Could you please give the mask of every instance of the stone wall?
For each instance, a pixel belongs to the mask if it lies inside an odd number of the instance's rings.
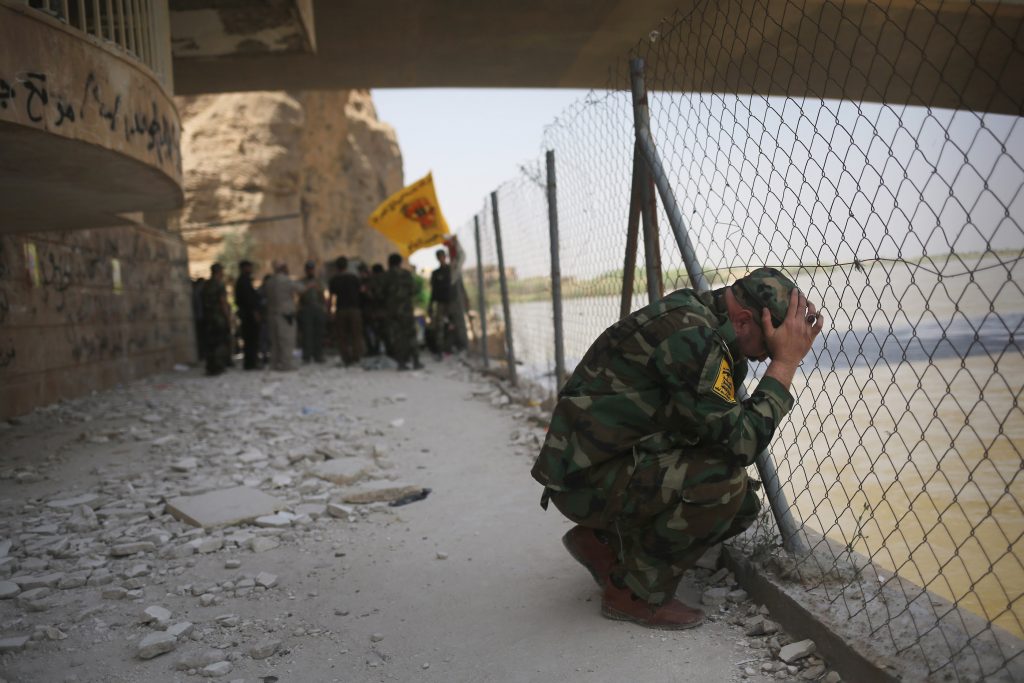
[[[229,269],[243,256],[257,262],[257,275],[268,270],[272,259],[287,260],[293,275],[301,272],[301,264],[309,258],[322,263],[343,255],[381,262],[394,247],[388,240],[368,227],[367,217],[382,200],[403,186],[402,160],[393,128],[379,121],[369,91],[254,92],[178,98],[183,128],[182,152],[185,174],[186,202],[182,220],[192,275],[205,277],[212,262],[222,260]],[[204,229],[194,229],[212,223],[232,223]]]
[[[0,418],[25,414],[35,407],[112,386],[146,374],[171,369],[175,363],[195,362],[195,343],[185,245],[178,235],[140,225],[121,227],[0,235]]]

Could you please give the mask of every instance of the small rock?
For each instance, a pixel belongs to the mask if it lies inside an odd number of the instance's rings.
[[[823,664],[816,664],[818,665],[811,666],[804,670],[799,676],[804,680],[808,680],[815,681],[822,677],[825,672],[826,668]]]
[[[135,564],[124,573],[124,578],[136,578],[148,575],[151,571],[149,566],[146,564]]]
[[[194,626],[191,622],[185,621],[171,625],[165,631],[179,638],[188,637],[194,631]]]
[[[777,623],[762,616],[756,616],[744,623],[746,636],[757,636],[770,635],[778,632],[779,628]]]
[[[334,503],[327,503],[326,510],[327,514],[332,517],[342,519],[348,521],[354,516],[354,509],[352,506]]]
[[[195,470],[198,466],[198,462],[196,458],[192,457],[185,457],[171,463],[170,467],[173,471],[182,472],[189,472]]]
[[[165,628],[169,624],[173,614],[167,609],[161,606],[150,606],[145,609],[139,623],[150,624],[155,624],[161,628]]]
[[[224,567],[228,569],[236,569],[241,567],[241,561],[237,559],[226,559],[224,565]]]
[[[214,605],[216,602],[216,596],[211,593],[205,593],[200,596],[200,604],[205,607]]]
[[[180,671],[197,670],[218,662],[223,661],[224,655],[221,651],[210,649],[202,651],[187,654],[177,661],[174,666],[175,669]]]
[[[16,596],[21,592],[21,588],[16,583],[9,581],[0,581],[0,599],[9,599]]]
[[[251,648],[249,652],[252,659],[259,660],[265,659],[271,656],[277,652],[283,641],[272,639],[268,639],[260,642]]]
[[[823,683],[842,683],[842,678],[837,672],[833,671],[829,671],[822,679]]]
[[[155,545],[150,542],[134,542],[115,545],[110,550],[110,555],[116,557],[129,556],[137,553],[146,552],[151,552],[155,550]]]
[[[697,567],[706,569],[714,572],[718,567],[720,561],[722,545],[719,543],[707,549],[698,560],[696,564]]]
[[[742,589],[736,589],[729,592],[726,597],[729,601],[738,603],[746,601],[748,597],[748,593]]]
[[[164,653],[174,650],[177,644],[177,639],[174,635],[161,631],[157,631],[146,636],[140,641],[136,655],[139,659],[150,659]]]
[[[226,614],[215,617],[215,621],[221,626],[227,628],[238,627],[241,618],[233,614]]]
[[[256,585],[269,589],[277,585],[278,581],[278,576],[274,574],[265,572],[260,572],[255,578]]]
[[[370,637],[371,642],[375,642],[374,643],[382,641],[384,639],[384,635],[380,633],[373,633]]]
[[[223,537],[206,537],[208,538],[196,539],[188,544],[195,548],[195,551],[201,554],[206,554],[218,551],[223,547],[224,541]]]
[[[254,537],[248,541],[249,548],[254,552],[260,553],[274,549],[279,547],[280,543],[277,539],[266,537]]]
[[[220,661],[202,668],[199,673],[204,677],[222,677],[232,672],[233,666],[230,661]]]
[[[704,590],[701,601],[704,606],[718,606],[723,605],[726,601],[729,589],[722,587],[715,587]]]
[[[30,641],[30,636],[17,636],[0,639],[0,653],[9,652],[13,652],[21,650]]]
[[[448,558],[448,554],[445,552],[438,551],[436,554],[436,559],[441,560],[445,560]]]
[[[790,664],[806,657],[814,653],[816,649],[814,640],[807,640],[799,641],[782,647],[778,655],[780,659],[788,664]]]

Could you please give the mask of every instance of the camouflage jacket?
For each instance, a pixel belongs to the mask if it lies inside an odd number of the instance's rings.
[[[412,274],[406,270],[399,268],[389,270],[385,273],[382,286],[382,291],[385,308],[389,317],[413,317],[414,313],[413,300],[416,294],[416,284]]]
[[[793,398],[776,379],[764,376],[748,401],[736,402],[735,385],[742,383],[747,373],[747,361],[738,350],[735,332],[727,313],[722,290],[701,294],[681,289],[636,312],[607,329],[592,345],[558,396],[545,443],[532,470],[533,477],[552,490],[568,490],[585,483],[587,469],[632,452],[634,446],[645,451],[695,447],[719,453],[726,462],[748,466],[768,444],[780,420],[792,408]]]
[[[226,327],[229,323],[224,314],[223,302],[226,296],[226,286],[221,282],[211,279],[205,282],[201,291],[202,317],[208,326]]]

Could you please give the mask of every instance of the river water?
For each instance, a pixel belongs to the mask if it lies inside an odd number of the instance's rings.
[[[938,263],[942,276],[909,264],[876,264],[863,270],[796,272],[796,278],[829,320],[793,384],[797,405],[780,428],[771,448],[789,501],[805,525],[872,558],[874,562],[1024,637],[1024,420],[1021,403],[1024,374],[1024,294],[1013,278],[1014,266],[992,258]],[[528,302],[511,306],[515,347],[522,374],[552,387],[553,331],[550,302]],[[615,297],[572,298],[563,302],[567,363],[571,369],[599,333],[617,318],[619,303]],[[752,388],[764,366],[755,363],[747,388]]]

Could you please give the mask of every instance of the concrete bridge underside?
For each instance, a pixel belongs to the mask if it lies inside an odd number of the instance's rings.
[[[414,87],[553,87],[598,88],[626,85],[609,81],[609,69],[670,15],[696,17],[686,27],[685,43],[706,52],[708,68],[678,74],[668,86],[681,90],[739,92],[910,103],[1017,114],[1024,112],[1024,61],[1021,2],[990,2],[893,0],[885,3],[866,1],[719,0],[518,0],[514,2],[466,2],[462,0],[311,0],[314,49],[289,52],[251,50],[205,57],[176,51],[174,65],[177,94],[257,90]],[[173,28],[176,45],[189,42],[189,18],[182,13]],[[234,1],[202,0],[201,5],[219,12],[237,12]],[[223,21],[240,45],[238,21]],[[185,2],[171,0],[172,17]]]

